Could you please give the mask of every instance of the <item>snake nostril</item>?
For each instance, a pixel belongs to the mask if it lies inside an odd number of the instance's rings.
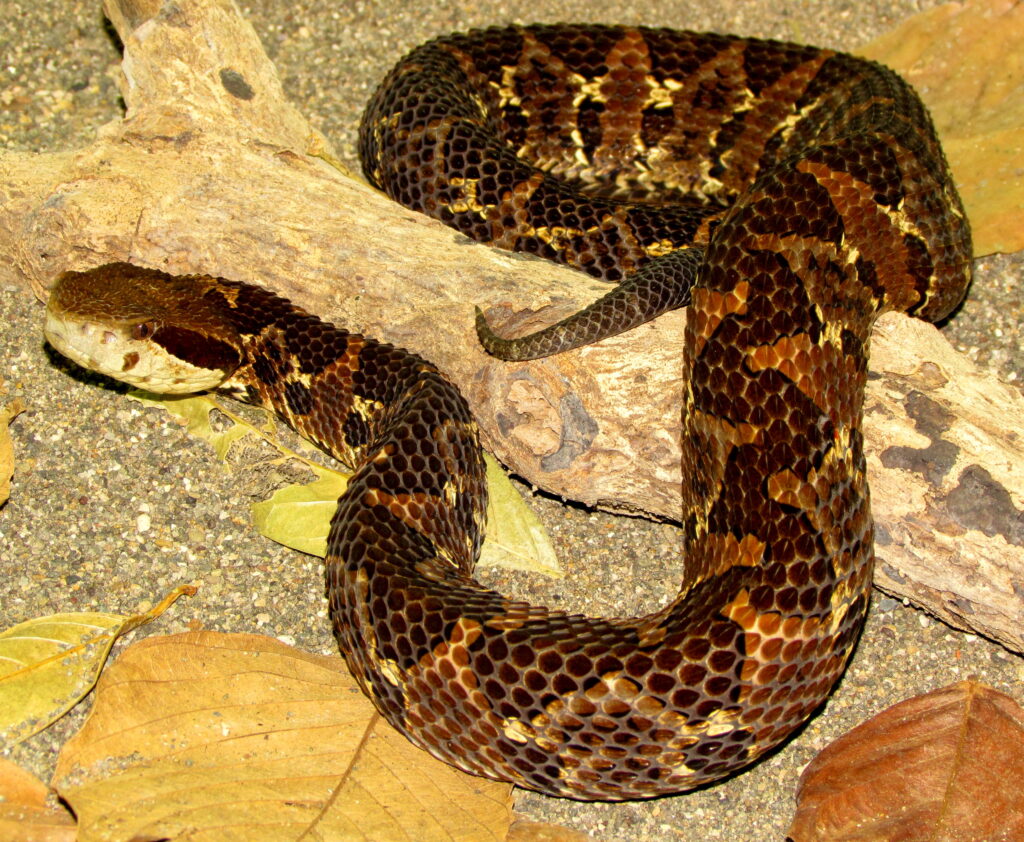
[[[109,330],[104,332],[101,341],[102,344],[107,345],[114,343],[116,336],[114,332]]]

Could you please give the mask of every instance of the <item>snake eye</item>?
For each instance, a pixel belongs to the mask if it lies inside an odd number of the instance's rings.
[[[146,340],[153,336],[156,331],[157,326],[155,321],[146,321],[135,324],[131,329],[131,337],[136,340]]]

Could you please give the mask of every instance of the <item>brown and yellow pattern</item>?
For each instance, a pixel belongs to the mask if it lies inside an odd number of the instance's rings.
[[[594,341],[692,301],[684,342],[683,493],[682,530],[687,574],[678,595],[663,611],[638,619],[587,618],[510,601],[471,578],[483,528],[484,470],[473,420],[459,392],[422,358],[331,326],[258,288],[205,277],[177,278],[121,265],[65,275],[51,299],[48,336],[73,358],[136,382],[167,357],[169,389],[185,390],[191,376],[277,410],[296,430],[357,468],[332,522],[327,563],[328,596],[336,635],[351,669],[383,715],[418,745],[461,769],[557,795],[614,800],[681,791],[727,775],[782,741],[820,705],[843,670],[863,620],[871,578],[872,534],[860,428],[871,324],[887,308],[940,319],[960,301],[969,280],[970,234],[929,119],[915,94],[893,73],[868,61],[808,47],[711,35],[621,27],[557,26],[485,30],[438,39],[413,51],[397,65],[373,97],[360,130],[366,176],[400,202],[441,219],[474,239],[547,257],[619,285],[608,296],[567,321],[523,340],[498,340],[480,320],[485,345],[503,357],[536,356]],[[83,323],[98,320],[101,340],[82,348]],[[122,290],[129,303],[115,303],[108,287]]]

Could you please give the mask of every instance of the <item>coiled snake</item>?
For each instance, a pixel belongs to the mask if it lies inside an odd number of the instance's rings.
[[[621,285],[578,317],[523,341],[500,341],[481,323],[483,341],[503,357],[534,356],[595,340],[691,301],[685,337],[682,530],[687,574],[679,594],[665,609],[638,619],[593,619],[513,602],[470,578],[482,534],[486,490],[476,429],[466,403],[433,365],[409,353],[331,326],[261,289],[203,276],[175,277],[121,263],[62,276],[51,297],[46,335],[67,356],[121,379],[172,392],[217,388],[275,409],[289,425],[357,470],[332,522],[327,563],[329,604],[338,641],[352,671],[382,713],[415,743],[461,769],[553,794],[588,799],[630,799],[689,789],[743,766],[783,739],[819,706],[845,667],[866,610],[872,563],[872,532],[860,428],[871,323],[885,309],[941,319],[962,299],[969,277],[970,233],[928,116],[911,89],[889,70],[850,56],[796,45],[662,30],[567,25],[486,30],[434,40],[404,58],[375,92],[360,129],[367,178],[403,204],[435,216],[475,239],[548,257]]]

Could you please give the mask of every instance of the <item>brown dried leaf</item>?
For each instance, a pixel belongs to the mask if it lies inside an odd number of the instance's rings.
[[[965,681],[899,703],[849,732],[822,751],[803,772],[797,794],[798,809],[788,835],[792,842],[892,842],[927,839],[931,842],[1011,842],[1024,838],[1024,710],[1011,698],[975,681]]]
[[[99,680],[93,711],[81,731],[66,744],[58,760],[54,786],[75,810],[80,822],[79,839],[166,838],[196,840],[269,840],[315,838],[336,840],[433,839],[501,840],[511,822],[510,787],[464,774],[418,750],[380,718],[337,657],[312,656],[267,637],[200,632],[147,639],[128,648]]]
[[[564,826],[532,821],[520,818],[513,822],[506,838],[505,842],[593,842],[594,837],[587,834]]]
[[[1016,0],[970,0],[960,3],[948,3],[909,18],[904,24],[864,46],[858,53],[891,66],[913,84],[931,111],[972,226],[975,255],[1024,250],[1024,29],[1024,4]]]
[[[36,777],[5,758],[0,757],[0,838],[6,842],[74,842],[76,831],[74,819],[67,810],[60,808],[50,808],[46,804],[48,790],[45,784]]]

